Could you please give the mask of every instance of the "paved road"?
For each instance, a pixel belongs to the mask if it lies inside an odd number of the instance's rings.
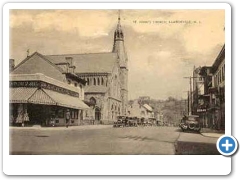
[[[192,138],[201,141],[204,137],[199,134],[192,134],[196,137],[192,137],[191,133],[182,133],[177,127],[136,127],[116,128],[112,128],[112,126],[100,125],[93,126],[82,126],[66,128],[65,127],[37,128],[26,128],[28,127],[10,128],[10,154],[47,154],[51,155],[58,154],[65,155],[70,154],[75,155],[98,154],[98,155],[103,154],[115,155],[124,154],[140,154],[171,155],[176,154],[175,146],[179,139],[183,138],[188,139]],[[210,139],[215,143],[216,139]],[[209,139],[205,139],[203,141],[209,141]]]

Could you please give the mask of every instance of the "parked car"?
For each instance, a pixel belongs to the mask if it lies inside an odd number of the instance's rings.
[[[118,121],[114,122],[113,127],[123,127],[127,126],[127,117],[125,116],[119,116],[118,115],[117,120]]]
[[[181,124],[180,122],[179,126],[182,130],[183,132],[187,131],[194,132],[200,132],[201,128],[199,121],[199,116],[197,115],[187,115],[189,116],[184,116],[181,120]]]
[[[128,120],[128,125],[131,127],[137,127],[138,126],[137,121],[139,120],[135,117],[129,117],[127,118]]]

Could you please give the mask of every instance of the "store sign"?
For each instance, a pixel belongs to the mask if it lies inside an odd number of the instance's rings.
[[[197,112],[206,112],[206,109],[197,109]]]
[[[33,87],[47,89],[58,92],[63,94],[67,94],[71,96],[78,97],[79,97],[79,93],[63,88],[55,85],[40,81],[10,81],[9,84],[10,82],[10,87]]]
[[[10,81],[9,84],[10,82],[10,87],[40,87],[40,81]]]

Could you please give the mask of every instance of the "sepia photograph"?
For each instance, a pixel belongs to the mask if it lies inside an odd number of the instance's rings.
[[[217,139],[225,134],[225,27],[225,9],[120,9],[9,9],[9,155],[220,155],[216,146]]]

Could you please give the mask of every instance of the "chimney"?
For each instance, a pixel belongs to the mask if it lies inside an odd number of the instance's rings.
[[[69,63],[69,66],[72,66],[72,62],[73,58],[71,57],[65,57],[66,62]]]
[[[69,64],[68,68],[68,72],[73,73],[74,73],[75,68],[76,68],[73,64],[73,58],[71,57],[65,57],[66,62]]]
[[[15,66],[15,60],[13,59],[9,59],[9,70],[10,72],[13,71],[13,70]]]

